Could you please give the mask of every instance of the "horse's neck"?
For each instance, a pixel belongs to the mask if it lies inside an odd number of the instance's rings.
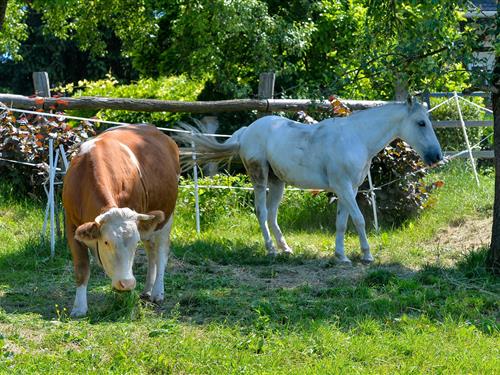
[[[387,110],[376,113],[372,116],[367,118],[365,121],[361,121],[359,126],[360,132],[366,141],[366,146],[370,157],[373,157],[392,141],[399,136],[403,115],[400,112],[398,107],[395,111]]]

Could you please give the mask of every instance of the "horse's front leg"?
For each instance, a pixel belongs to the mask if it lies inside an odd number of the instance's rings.
[[[344,189],[337,189],[337,194],[339,195],[339,199],[340,203],[347,209],[348,215],[350,215],[358,233],[360,244],[361,249],[363,253],[362,260],[363,262],[368,263],[372,262],[374,260],[372,255],[370,249],[367,238],[365,227],[365,220],[362,214],[356,201],[356,193],[351,187],[347,187]],[[342,235],[342,241],[343,239],[343,233]],[[342,242],[342,248],[343,246],[343,240]],[[341,219],[344,217],[342,215]]]
[[[337,206],[336,229],[335,254],[335,256],[340,263],[351,264],[351,262],[345,254],[344,247],[344,240],[345,232],[347,228],[347,223],[349,215],[347,207],[344,205],[342,200],[339,200]]]

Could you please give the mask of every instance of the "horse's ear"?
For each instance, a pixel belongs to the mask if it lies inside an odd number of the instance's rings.
[[[413,96],[409,94],[408,93],[407,100],[407,104],[409,108],[413,107],[414,103],[415,105],[415,100]]]

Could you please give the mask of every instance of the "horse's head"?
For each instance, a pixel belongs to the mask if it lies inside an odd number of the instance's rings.
[[[436,136],[425,107],[416,102],[413,98],[409,97],[406,104],[406,114],[404,117],[400,135],[402,139],[413,147],[422,158],[426,164],[431,165],[437,163],[443,159],[441,148]]]

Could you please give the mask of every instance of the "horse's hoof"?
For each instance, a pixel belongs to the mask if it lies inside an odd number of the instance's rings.
[[[288,247],[287,247],[282,250],[282,251],[284,255],[293,255],[294,252],[293,252],[292,248]]]
[[[70,316],[71,318],[76,319],[85,317],[87,313],[87,309],[83,309],[75,308],[71,311]]]
[[[372,255],[370,254],[366,256],[364,256],[362,257],[361,262],[366,265],[370,264],[374,262],[374,259]]]
[[[272,243],[273,242],[268,242],[270,243],[266,243],[267,255],[271,257],[276,257],[278,254],[278,252],[276,248]]]
[[[346,255],[341,256],[337,254],[335,254],[335,259],[336,263],[340,264],[341,265],[352,265],[352,263],[350,259],[345,256]]]

